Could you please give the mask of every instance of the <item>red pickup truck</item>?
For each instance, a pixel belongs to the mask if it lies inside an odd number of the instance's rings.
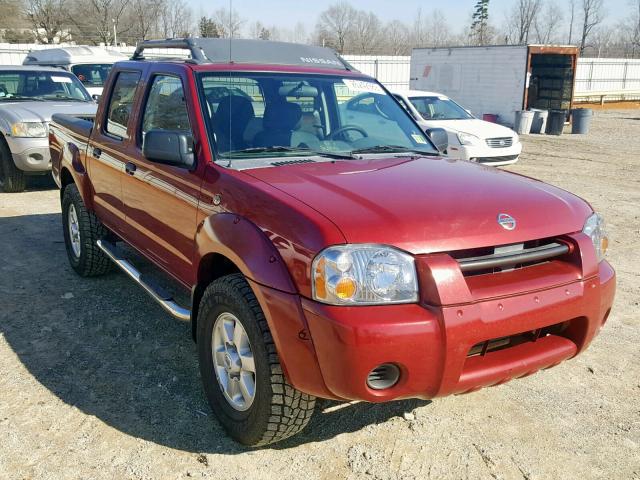
[[[198,348],[203,385],[214,413],[233,438],[247,445],[263,445],[282,440],[302,430],[310,419],[316,398],[377,402],[465,393],[528,375],[567,360],[585,349],[607,320],[615,293],[615,271],[603,258],[608,242],[602,218],[581,198],[536,180],[465,161],[442,158],[432,141],[379,82],[358,72],[330,50],[309,46],[248,40],[192,39],[143,42],[131,60],[114,65],[94,122],[63,115],[54,116],[49,133],[54,175],[60,188],[64,236],[70,264],[82,277],[103,274],[115,263],[171,314],[190,323]],[[144,277],[116,244],[124,241],[191,292],[191,305],[179,305],[171,295]],[[153,47],[188,50],[188,59],[145,59],[144,52]]]

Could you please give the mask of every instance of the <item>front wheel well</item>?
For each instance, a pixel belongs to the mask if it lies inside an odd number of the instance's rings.
[[[223,255],[218,253],[211,253],[204,256],[200,261],[198,269],[198,274],[197,283],[192,290],[192,303],[191,316],[192,336],[195,342],[197,336],[197,321],[199,304],[206,289],[212,282],[224,276],[241,273],[240,269],[229,259]]]
[[[64,168],[63,168],[60,173],[60,181],[61,185],[60,192],[61,199],[65,189],[69,184],[73,184],[74,182],[73,176],[71,174],[68,169]]]

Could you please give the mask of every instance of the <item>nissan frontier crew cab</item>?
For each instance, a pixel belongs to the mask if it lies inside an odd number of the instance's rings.
[[[190,39],[140,43],[131,61],[117,63],[110,74],[94,121],[56,114],[49,133],[54,175],[61,190],[63,230],[70,265],[81,276],[101,275],[115,263],[174,317],[190,322],[197,345],[203,386],[213,411],[230,436],[243,444],[257,446],[280,441],[302,430],[311,418],[316,397],[345,401],[382,402],[465,393],[518,378],[555,365],[585,350],[608,318],[615,291],[615,272],[604,258],[608,242],[603,220],[583,199],[539,181],[465,161],[442,158],[427,135],[380,83],[354,70],[331,50],[311,46],[248,40]],[[179,304],[173,295],[150,280],[125,256],[119,242],[133,248],[191,292],[191,305]],[[143,53],[151,48],[183,49],[191,53],[189,59],[146,60]],[[350,108],[370,113],[352,118]]]

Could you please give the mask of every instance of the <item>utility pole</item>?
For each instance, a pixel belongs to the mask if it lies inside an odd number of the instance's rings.
[[[114,47],[117,47],[117,32],[116,23],[115,19],[112,19],[113,24],[114,42]]]

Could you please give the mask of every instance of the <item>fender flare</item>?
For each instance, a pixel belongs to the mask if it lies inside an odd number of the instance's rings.
[[[286,293],[297,293],[297,289],[281,256],[277,249],[265,233],[252,222],[245,218],[235,214],[227,213],[219,213],[206,218],[199,229],[196,238],[196,257],[195,262],[198,266],[198,282],[203,278],[202,259],[211,254],[216,254],[224,256],[235,265],[243,275],[255,282]]]
[[[62,195],[65,186],[71,182],[75,183],[79,191],[85,205],[88,210],[93,210],[93,188],[82,159],[82,152],[74,142],[66,142],[61,148],[59,164],[60,171],[59,175],[60,181],[61,193]]]

